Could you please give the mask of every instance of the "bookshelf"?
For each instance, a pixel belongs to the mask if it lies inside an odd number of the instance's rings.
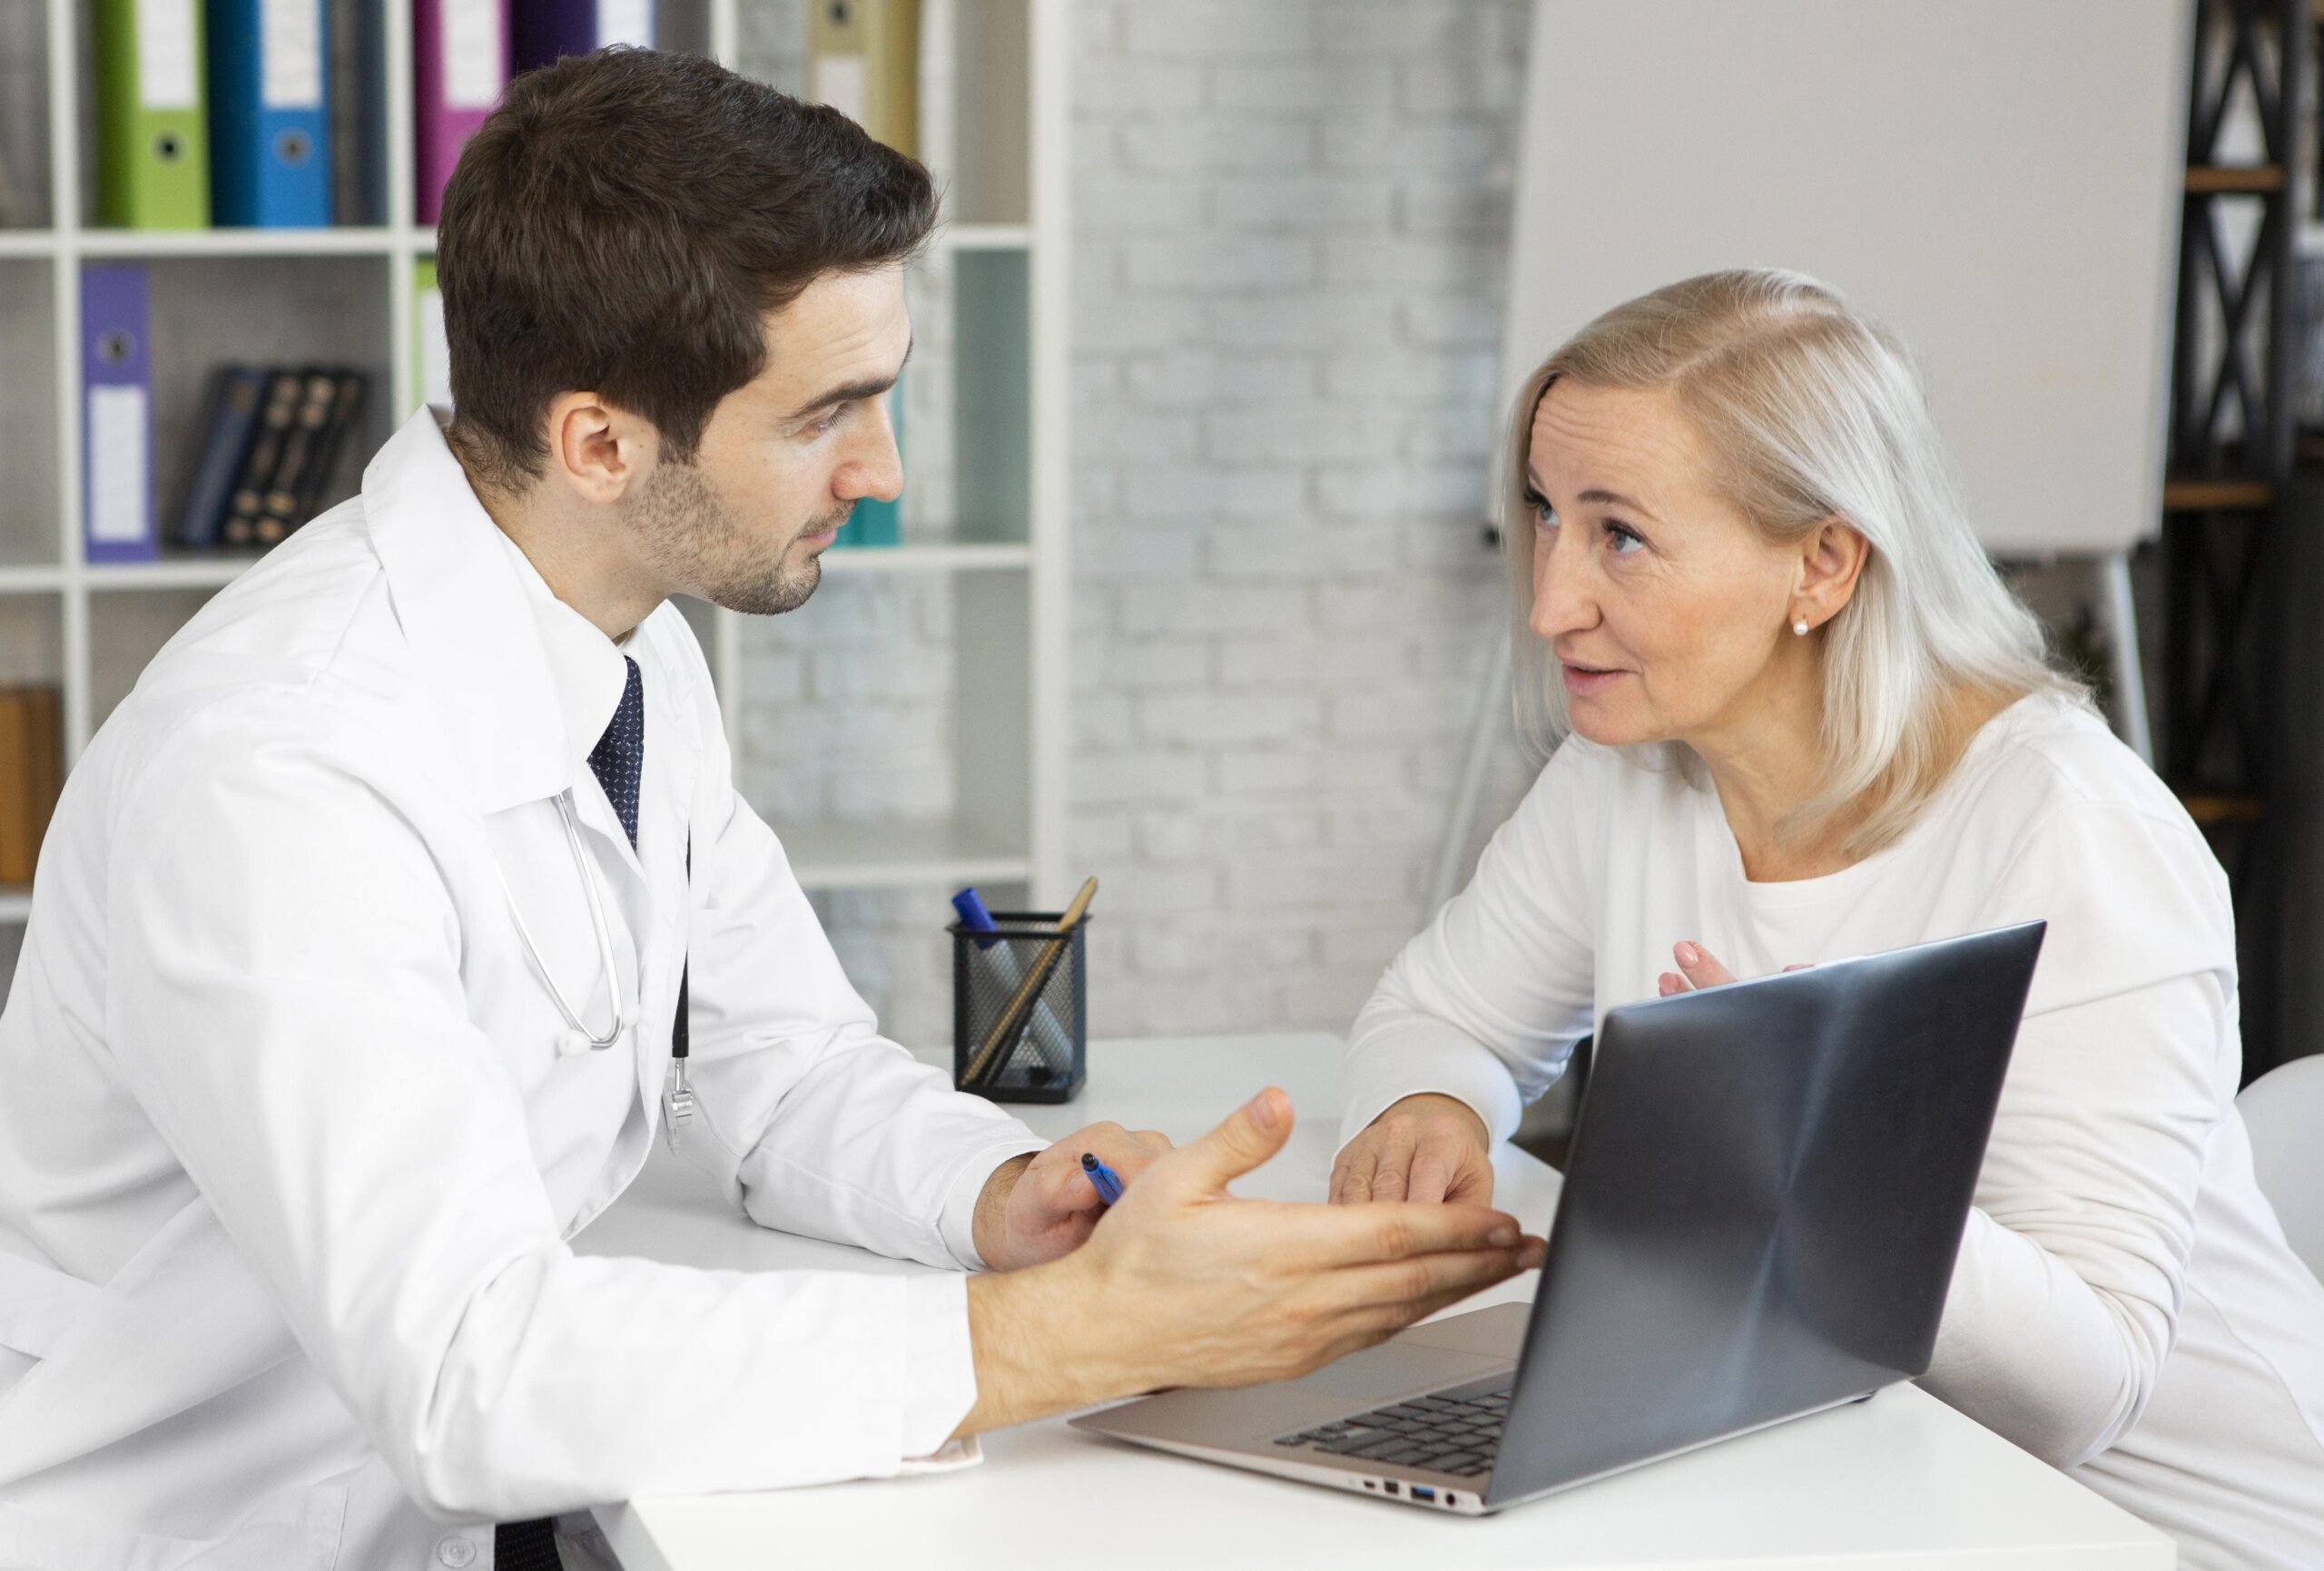
[[[886,588],[948,600],[952,686],[939,810],[883,819],[758,801],[811,890],[983,882],[1009,899],[1062,899],[1066,679],[1069,0],[924,0],[923,153],[947,192],[947,223],[911,280],[921,337],[908,382],[906,545],[829,552],[823,594],[791,618],[808,638],[826,596]],[[67,0],[0,0],[0,81],[15,108],[0,116],[0,158],[17,200],[0,231],[0,414],[13,435],[0,482],[0,682],[48,682],[61,690],[67,769],[163,641],[255,555],[167,554],[151,565],[94,565],[82,544],[80,279],[84,261],[137,260],[152,266],[156,504],[167,518],[200,436],[206,374],[220,360],[328,360],[368,368],[373,393],[326,494],[327,505],[355,493],[367,458],[418,402],[412,269],[435,250],[433,230],[412,221],[410,0],[331,0],[333,122],[340,225],[312,230],[126,231],[95,226],[94,79],[84,6]],[[746,674],[765,631],[726,611],[686,603],[718,685],[746,791],[753,771],[745,716],[780,738],[788,719],[781,699],[753,701]],[[806,30],[798,0],[659,0],[660,44],[736,62],[741,12],[765,5],[760,23]],[[0,953],[17,942],[30,892],[0,888]]]

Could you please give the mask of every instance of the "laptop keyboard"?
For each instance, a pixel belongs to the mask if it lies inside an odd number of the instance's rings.
[[[1490,1472],[1501,1440],[1512,1376],[1502,1376],[1389,1405],[1276,1438],[1275,1446],[1474,1478]]]

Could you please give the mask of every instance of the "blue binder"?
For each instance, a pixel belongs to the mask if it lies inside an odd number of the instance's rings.
[[[209,64],[212,214],[215,224],[264,227],[323,227],[332,223],[330,131],[328,0],[209,0]]]

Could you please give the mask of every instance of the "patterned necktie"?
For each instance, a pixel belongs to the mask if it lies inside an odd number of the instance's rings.
[[[633,847],[635,843],[644,742],[642,678],[636,661],[625,656],[626,683],[617,711],[588,757],[589,764],[605,790]]]
[[[632,845],[635,845],[644,741],[642,675],[636,662],[625,656],[626,682],[617,711],[587,759],[591,768],[605,790]],[[551,1519],[500,1524],[495,1533],[495,1565],[498,1571],[558,1571],[560,1564]]]

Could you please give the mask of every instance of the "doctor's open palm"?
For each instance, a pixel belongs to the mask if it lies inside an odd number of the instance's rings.
[[[1059,1410],[1168,1386],[1236,1386],[1298,1376],[1381,1340],[1441,1308],[1540,1262],[1541,1241],[1523,1235],[1514,1217],[1474,1204],[1385,1203],[1356,1208],[1237,1199],[1226,1186],[1280,1151],[1294,1124],[1288,1097],[1270,1087],[1197,1142],[1152,1160],[1078,1250],[1046,1266],[974,1278],[969,1285],[979,1399],[959,1432],[970,1433]]]

